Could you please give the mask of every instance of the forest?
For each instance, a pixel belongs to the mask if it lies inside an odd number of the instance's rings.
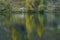
[[[0,0],[0,40],[60,40],[60,0]]]

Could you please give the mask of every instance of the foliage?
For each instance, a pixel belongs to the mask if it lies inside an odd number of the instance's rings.
[[[0,15],[1,17],[0,18],[1,19],[1,22],[0,22],[1,25],[3,25],[1,27],[3,27],[4,30],[7,30],[6,34],[7,33],[7,36],[9,35],[9,36],[11,36],[11,38],[12,40],[39,40],[42,39],[42,40],[44,39],[44,40],[46,40],[47,35],[49,38],[47,38],[47,40],[53,40],[53,37],[54,37],[54,40],[56,36],[60,35],[59,33],[60,33],[59,30],[57,28],[59,26],[59,23],[60,23],[59,19],[60,20],[60,16],[59,16],[60,14],[59,14],[60,12],[59,13],[56,13],[56,11],[59,11],[60,10],[60,8],[56,7],[51,11],[51,4],[50,1],[47,1],[46,10],[44,10],[45,5],[43,4],[44,3],[44,0],[32,0],[30,1],[30,0],[26,0],[23,2],[23,0],[19,0],[19,2],[22,1],[22,4],[20,4],[18,3],[18,0],[13,0],[16,3],[16,5],[20,5],[19,7],[17,7],[19,9],[15,11],[18,11],[20,8],[21,5],[23,5],[24,8],[25,8],[24,10],[27,12],[24,12],[22,11],[22,13],[18,13],[18,12],[12,13],[12,9],[15,8],[15,7],[12,8],[11,5],[8,3],[8,1],[5,1],[5,2],[0,2],[0,7],[2,7],[0,8]],[[46,21],[46,27],[44,23],[44,21]],[[46,12],[45,14],[44,12]],[[46,20],[43,20],[46,19]],[[14,5],[14,4],[12,3]],[[24,4],[24,3],[26,3]],[[28,12],[28,11],[30,11]],[[51,13],[53,13],[51,14]],[[57,24],[55,25],[55,24]],[[6,3],[7,2],[7,3]],[[14,11],[14,10],[13,10]],[[52,15],[52,16],[51,16]],[[53,17],[53,18],[52,17]],[[55,29],[56,28],[56,29]],[[54,37],[55,36],[55,37]],[[51,38],[52,37],[52,38]],[[49,39],[50,38],[50,39]],[[59,40],[59,39],[58,40]]]

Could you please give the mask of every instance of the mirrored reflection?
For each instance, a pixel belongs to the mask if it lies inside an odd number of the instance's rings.
[[[60,38],[60,31],[59,33],[60,29],[60,4],[59,6],[60,2],[59,0],[1,0],[0,3],[0,40],[60,40],[59,36]]]

